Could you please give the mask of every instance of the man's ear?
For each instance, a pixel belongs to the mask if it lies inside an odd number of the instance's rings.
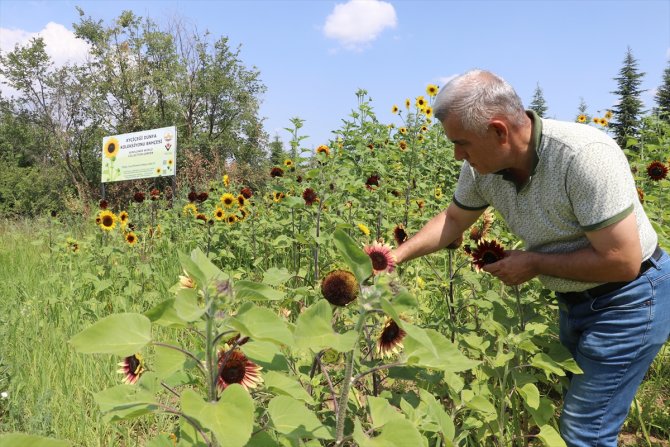
[[[504,144],[508,142],[509,134],[509,127],[505,122],[501,120],[493,119],[489,124],[490,128],[495,132],[501,144]]]

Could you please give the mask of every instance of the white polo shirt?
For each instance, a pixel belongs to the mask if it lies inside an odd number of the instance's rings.
[[[512,231],[523,240],[526,250],[544,253],[567,253],[590,245],[584,232],[597,230],[618,222],[635,212],[643,259],[650,257],[657,245],[657,237],[640,203],[629,165],[624,153],[606,133],[585,124],[564,122],[540,118],[530,110],[529,115],[533,122],[532,140],[536,155],[536,165],[527,183],[520,188],[503,172],[480,176],[467,161],[463,163],[454,195],[454,203],[463,209],[476,210],[492,206],[501,214]],[[583,291],[599,284],[540,275],[539,279],[549,289],[560,292]]]

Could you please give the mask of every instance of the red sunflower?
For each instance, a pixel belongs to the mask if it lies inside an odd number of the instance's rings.
[[[335,270],[326,275],[321,284],[321,292],[328,302],[336,306],[344,306],[353,301],[357,298],[359,290],[359,286],[355,277],[351,272],[343,270]]]
[[[244,196],[245,199],[250,199],[253,195],[251,188],[247,187],[245,187],[240,190],[240,194]]]
[[[317,202],[318,198],[316,192],[311,188],[306,188],[302,194],[302,196],[304,200],[306,205],[309,206],[313,205],[316,200]]]
[[[284,171],[281,168],[277,167],[273,167],[270,172],[271,177],[275,178],[277,177],[281,177],[284,175]]]
[[[669,169],[665,164],[659,161],[654,161],[647,166],[647,173],[651,180],[656,181],[664,180],[667,176]]]
[[[408,239],[408,236],[402,224],[398,224],[394,229],[393,232],[395,241],[398,247]]]
[[[376,174],[369,177],[368,177],[365,183],[366,187],[370,190],[376,189],[372,187],[379,187],[380,176],[376,175]]]
[[[396,261],[394,257],[391,253],[391,246],[377,242],[375,242],[371,245],[364,246],[364,250],[368,255],[372,261],[373,273],[376,275],[383,272],[391,273],[395,269]]]
[[[125,358],[122,362],[118,363],[119,368],[117,372],[121,374],[124,374],[123,383],[132,385],[136,383],[140,376],[144,373],[145,369],[143,360],[140,354],[135,354]]]
[[[504,258],[506,254],[504,249],[497,241],[493,240],[488,241],[484,240],[480,240],[475,249],[471,250],[471,255],[473,258],[472,262],[478,272],[486,265],[494,263]]]
[[[230,385],[234,383],[238,383],[246,389],[256,388],[263,380],[260,374],[262,367],[249,360],[243,352],[237,349],[231,351],[223,350],[219,351],[218,360],[219,373],[218,374],[217,387],[222,391]]]
[[[402,341],[406,334],[404,330],[400,328],[394,320],[389,318],[386,322],[377,341],[376,348],[377,353],[381,355],[381,357],[386,357],[390,356],[394,353],[397,353],[403,346]]]

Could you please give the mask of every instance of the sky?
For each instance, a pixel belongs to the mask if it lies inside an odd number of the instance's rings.
[[[43,36],[55,64],[83,60],[88,47],[72,35],[73,25],[81,20],[76,5],[92,18],[110,25],[125,9],[165,26],[176,18],[201,32],[210,31],[213,40],[226,36],[232,49],[240,45],[240,57],[245,67],[259,69],[261,81],[267,88],[259,111],[271,140],[276,134],[288,147],[290,119],[297,116],[305,121],[299,134],[309,137],[300,144],[307,149],[328,143],[357,106],[356,90],[366,89],[379,121],[401,125],[400,117],[391,113],[392,106],[424,94],[428,83],[441,86],[456,75],[473,68],[491,69],[513,85],[527,107],[538,84],[548,107],[547,117],[574,121],[582,99],[591,115],[599,115],[616,103],[616,80],[629,47],[638,63],[638,70],[644,73],[642,88],[648,90],[640,96],[648,109],[654,106],[654,93],[662,81],[663,72],[670,64],[670,0],[517,0],[430,0],[332,0],[262,0],[192,1],[57,0],[45,1],[0,0],[0,51],[4,53],[38,35]]]

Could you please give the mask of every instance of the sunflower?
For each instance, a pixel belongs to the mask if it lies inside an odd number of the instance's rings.
[[[424,125],[421,128],[421,132],[425,133],[426,132],[428,131],[428,126]]]
[[[125,211],[121,211],[118,217],[120,221],[122,226],[125,226],[128,222],[129,218],[129,214]]]
[[[237,196],[238,208],[244,208],[248,203],[248,202],[244,195],[242,194],[240,194]]]
[[[399,224],[394,228],[393,233],[396,243],[399,246],[403,243],[408,239],[408,236],[402,224]]]
[[[206,215],[202,213],[198,213],[196,216],[196,220],[200,220],[204,222],[207,222],[207,217]]]
[[[183,207],[182,212],[183,216],[187,217],[190,216],[195,216],[199,213],[198,212],[197,206],[193,203],[188,203]]]
[[[405,127],[400,127],[399,130],[400,133],[404,135],[407,134],[407,128]]]
[[[98,217],[100,218],[99,225],[103,230],[110,231],[115,228],[117,219],[118,219],[115,214],[108,210],[104,210],[99,213]]]
[[[416,99],[415,104],[417,108],[422,109],[427,106],[427,104],[425,98],[422,96],[418,96]]]
[[[316,200],[317,202],[318,198],[316,192],[311,188],[307,188],[303,191],[302,196],[306,205],[309,206],[313,205]]]
[[[167,160],[167,164],[170,168],[173,164],[173,160],[172,159],[169,159]]]
[[[134,201],[137,203],[141,203],[145,200],[145,196],[143,192],[137,191],[136,191],[133,196]]]
[[[273,167],[270,172],[270,176],[274,178],[278,177],[282,177],[284,175],[284,171],[281,168],[277,167]]]
[[[392,114],[396,114],[400,111],[399,110],[398,106],[394,104],[395,105],[393,105],[391,110]]]
[[[472,262],[476,270],[479,271],[486,265],[494,263],[504,258],[505,254],[504,248],[496,241],[494,240],[487,241],[482,239],[477,243],[477,247],[471,251],[471,255],[473,258]]]
[[[245,220],[248,216],[249,215],[249,211],[245,208],[239,208],[238,212],[239,212],[238,220],[241,221]]]
[[[222,180],[225,187],[229,186],[230,180],[228,175],[226,174],[224,174]]]
[[[107,200],[103,199],[102,198],[99,202],[99,207],[101,210],[105,210],[108,208],[108,204]]]
[[[587,116],[584,114],[580,114],[577,118],[577,122],[581,123],[585,123],[587,120]]]
[[[131,231],[131,232],[126,233],[124,238],[127,243],[132,246],[136,244],[138,241],[138,239],[135,233]]]
[[[651,180],[656,181],[660,181],[666,178],[668,173],[669,169],[666,165],[659,161],[654,161],[647,166],[647,173]]]
[[[224,193],[220,198],[221,203],[223,204],[226,209],[231,208],[236,201],[236,197],[233,194],[229,193]]]
[[[285,196],[285,195],[283,192],[275,191],[273,193],[273,201],[276,203],[280,203],[281,201]]]
[[[407,145],[406,141],[402,140],[398,142],[398,144],[401,150],[404,151],[407,149]]]
[[[429,84],[426,89],[426,93],[431,97],[433,97],[437,95],[439,88],[438,86],[433,84]]]
[[[595,124],[599,124],[600,120],[600,118],[598,117],[593,117],[592,120]]]
[[[201,203],[205,202],[208,198],[209,197],[207,192],[202,192],[197,195],[197,202]]]
[[[80,246],[78,242],[74,239],[70,237],[68,237],[65,244],[66,248],[66,250],[73,253],[77,253],[79,250]]]
[[[244,353],[238,349],[231,350],[220,350],[218,354],[218,374],[217,385],[218,389],[222,391],[230,385],[235,383],[239,384],[247,390],[257,387],[263,380],[260,374],[262,367],[249,360]]]
[[[155,170],[156,175],[161,175],[162,171],[163,170],[159,167],[158,166]]]
[[[119,140],[114,137],[109,137],[103,144],[103,151],[106,157],[111,159],[115,158],[118,153],[120,149]]]
[[[365,225],[361,223],[358,223],[357,226],[358,228],[364,235],[369,236],[370,234],[370,229]]]
[[[117,363],[120,368],[116,371],[121,374],[124,374],[123,383],[132,385],[136,383],[139,378],[145,371],[144,363],[141,354],[135,354],[124,358],[123,362]]]
[[[253,195],[253,191],[248,187],[245,187],[240,190],[240,194],[244,196],[246,199],[250,199]]]
[[[237,216],[233,214],[231,214],[226,217],[227,224],[233,224],[237,222],[239,220]]]
[[[290,159],[285,159],[283,163],[287,168],[292,168],[294,166],[294,162]]]
[[[336,306],[345,306],[357,298],[359,290],[359,286],[355,277],[351,272],[343,270],[335,270],[327,274],[321,284],[321,292],[328,302]]]
[[[217,221],[220,221],[224,219],[225,218],[225,214],[224,210],[220,207],[217,207],[214,212],[214,216]]]
[[[644,192],[641,188],[637,187],[637,192],[640,203],[644,203]]]
[[[329,156],[330,155],[330,151],[328,146],[324,145],[321,145],[317,147],[316,152],[318,154],[325,154],[325,156]]]
[[[601,118],[600,121],[600,125],[604,127],[607,127],[609,123],[607,119],[603,118]]]
[[[381,243],[375,241],[372,245],[368,245],[364,247],[364,251],[367,253],[371,260],[374,274],[376,275],[385,272],[391,273],[395,269],[396,261],[394,257],[391,253],[391,248],[389,245]]]
[[[150,192],[150,199],[154,201],[158,200],[160,197],[160,190],[156,188],[152,188]]]
[[[470,230],[469,238],[475,242],[479,242],[479,241],[487,236],[490,230],[493,220],[493,214],[487,209],[483,214],[482,218],[481,225],[473,225]]]
[[[426,106],[423,111],[424,115],[428,118],[432,117],[433,113],[433,111],[432,107],[428,106]]]
[[[402,341],[406,334],[404,330],[400,328],[394,320],[389,318],[386,322],[378,339],[376,345],[376,352],[382,357],[388,357],[395,353],[399,352],[403,346]]]
[[[441,188],[439,187],[435,187],[434,194],[435,199],[441,199],[443,195],[443,192]]]
[[[378,187],[379,185],[379,180],[380,180],[379,176],[375,174],[376,175],[372,175],[367,178],[365,183],[366,187],[370,190],[371,190],[375,189],[372,187]]]
[[[604,118],[608,120],[610,120],[613,116],[613,112],[611,110],[607,110],[604,115]]]

